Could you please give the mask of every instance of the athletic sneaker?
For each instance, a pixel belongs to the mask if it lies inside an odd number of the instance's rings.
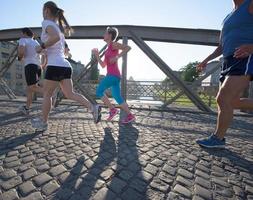
[[[107,117],[107,121],[111,121],[119,112],[119,110],[115,108],[111,108],[113,109],[110,109],[108,119]]]
[[[96,124],[100,122],[101,120],[101,106],[96,104],[97,105],[93,105],[93,112],[92,112],[94,120],[94,124],[95,122]]]
[[[29,115],[29,109],[25,106],[20,106],[19,109],[24,115]]]
[[[197,140],[196,143],[203,147],[210,148],[225,148],[225,139],[224,137],[221,141],[217,136],[214,135],[213,135],[209,136],[209,137],[205,139]]]
[[[31,123],[33,128],[34,128],[38,131],[46,131],[48,127],[48,124],[44,122],[39,118],[33,118],[35,119],[31,119]]]
[[[127,124],[133,122],[135,120],[135,116],[134,115],[130,113],[130,114],[127,115],[126,118],[121,121],[122,124]]]

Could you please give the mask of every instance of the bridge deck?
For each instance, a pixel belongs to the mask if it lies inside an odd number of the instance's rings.
[[[138,119],[133,125],[123,126],[118,124],[117,119],[111,123],[104,120],[98,125],[94,124],[90,115],[82,107],[75,105],[61,105],[52,111],[50,120],[49,131],[42,133],[37,133],[32,129],[28,119],[18,113],[19,102],[2,100],[0,104],[0,200],[17,199],[23,197],[27,199],[106,199],[110,200],[117,199],[139,200],[144,199],[253,199],[253,134],[252,117],[237,116],[227,136],[227,150],[213,151],[202,149],[194,142],[197,138],[206,136],[214,130],[216,116],[212,115],[189,112],[162,112],[134,110]],[[37,115],[40,105],[36,105],[30,116]]]

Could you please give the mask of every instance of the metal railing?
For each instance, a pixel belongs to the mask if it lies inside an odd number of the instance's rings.
[[[157,102],[161,105],[168,101],[172,99],[180,92],[181,92],[180,88],[176,85],[170,82],[160,81],[127,81],[127,100],[135,100],[142,101],[147,103]],[[188,87],[194,89],[198,94],[203,101],[211,108],[215,108],[216,106],[215,98],[218,91],[218,85],[212,87],[211,83],[206,83],[205,81],[205,85],[209,85],[207,86],[197,85],[197,86],[190,83],[185,83]],[[89,91],[89,94],[94,98],[96,98],[96,88],[100,81],[88,81],[88,80],[79,85],[86,91]],[[190,107],[194,106],[194,105],[187,96],[183,95],[175,100],[171,105],[191,106]],[[109,89],[106,94],[111,98],[111,93]]]

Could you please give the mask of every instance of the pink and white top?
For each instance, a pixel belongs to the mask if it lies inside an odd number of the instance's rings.
[[[107,75],[111,75],[119,77],[121,77],[121,75],[119,69],[118,64],[117,62],[113,63],[110,63],[110,59],[111,59],[117,56],[118,54],[119,56],[119,50],[117,49],[113,49],[112,43],[110,43],[107,48],[105,53],[104,62],[106,63],[107,69]]]

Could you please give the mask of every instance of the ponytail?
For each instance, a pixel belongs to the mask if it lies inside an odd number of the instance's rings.
[[[61,30],[64,34],[64,35],[69,36],[73,33],[73,30],[66,19],[64,15],[64,10],[63,10],[59,8],[58,9],[57,13],[58,19],[58,23]]]
[[[59,27],[62,33],[66,36],[70,36],[73,32],[73,30],[66,19],[64,15],[64,10],[60,8],[58,8],[56,4],[54,2],[50,1],[49,1],[44,4],[44,8],[48,8],[53,16],[57,18],[58,20]]]

